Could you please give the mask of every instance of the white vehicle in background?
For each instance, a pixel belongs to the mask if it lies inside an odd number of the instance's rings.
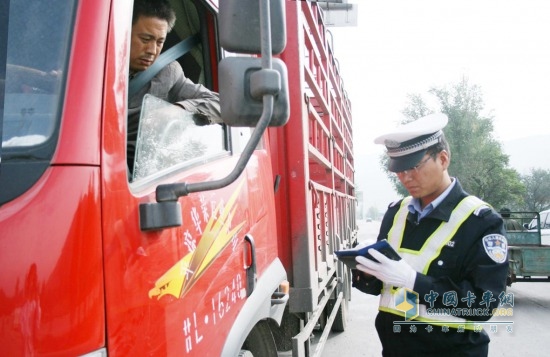
[[[541,244],[544,245],[550,245],[550,210],[544,210],[539,213],[540,218],[540,222]],[[530,231],[534,231],[538,229],[537,223],[537,217],[535,217],[524,227]]]

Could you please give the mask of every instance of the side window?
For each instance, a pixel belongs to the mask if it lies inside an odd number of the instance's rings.
[[[14,199],[31,188],[47,169],[57,146],[57,139],[65,94],[64,85],[66,79],[75,10],[77,5],[75,0],[0,0],[0,167],[0,205]]]
[[[178,44],[183,40],[198,35],[202,38],[206,38],[208,32],[206,27],[207,17],[213,17],[213,14],[196,0],[171,0],[170,2],[172,7],[176,13],[177,20],[174,27],[167,37],[163,51],[167,51],[170,48]],[[210,54],[210,49],[202,46],[207,42],[203,42],[195,46],[188,52],[179,58],[177,60],[184,70],[186,77],[190,79],[195,83],[199,83],[213,89],[213,84],[212,71],[208,60],[215,54]]]
[[[537,220],[535,215],[535,218],[532,219],[528,226],[528,229],[537,229]]]
[[[214,67],[217,65],[219,54],[215,33],[209,30],[216,22],[216,12],[203,2],[196,0],[170,0],[170,6],[176,16],[176,21],[172,30],[167,33],[161,55],[145,70],[138,70],[132,74],[132,79],[129,84],[128,111],[128,163],[130,181],[147,180],[212,160],[222,155],[228,155],[230,146],[229,129],[220,124],[211,124],[207,122],[220,123],[219,100],[214,85],[216,81]],[[134,26],[138,29],[144,17],[139,17]],[[146,27],[142,27],[145,33],[150,30]]]
[[[4,113],[2,133],[2,146],[6,148],[20,149],[24,147],[35,147],[47,141],[53,134],[59,114],[64,65],[68,54],[68,29],[72,19],[72,6],[63,1],[57,1],[53,3],[35,0],[30,1],[14,0],[9,3],[8,33],[3,33],[2,37],[7,36],[7,53],[2,50],[0,54],[2,61],[6,60],[5,81],[1,78],[5,88],[3,102]]]
[[[548,212],[547,212],[542,215],[541,216],[541,229],[549,229],[550,227],[550,213]]]
[[[224,142],[224,131],[222,126],[217,124],[211,125],[202,125],[193,114],[185,111],[179,107],[150,95],[146,95],[143,104],[136,147],[136,151],[133,176],[133,181],[152,176],[161,175],[165,172],[182,167],[189,167],[215,157],[226,152]]]

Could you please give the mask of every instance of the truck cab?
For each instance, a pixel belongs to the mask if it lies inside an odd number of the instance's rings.
[[[227,340],[209,331],[220,330],[235,334],[234,348],[239,350],[259,320],[276,317],[279,305],[270,301],[287,275],[277,255],[276,223],[273,194],[251,194],[274,191],[268,143],[263,139],[252,154],[250,163],[236,181],[221,189],[192,194],[176,203],[179,225],[158,228],[146,225],[140,206],[156,203],[156,188],[162,184],[209,181],[224,177],[233,169],[250,135],[251,128],[233,129],[223,124],[185,129],[185,120],[150,122],[156,126],[142,128],[143,138],[157,135],[153,146],[145,142],[141,157],[152,156],[152,166],[130,173],[126,163],[126,133],[129,41],[133,1],[2,1],[0,41],[1,115],[2,140],[0,179],[0,237],[2,269],[0,283],[1,344],[6,355],[82,355],[90,352],[113,355],[182,355],[221,355]],[[222,55],[215,29],[218,21],[217,4],[206,1],[172,1],[179,20],[169,40],[176,43],[193,34],[197,42],[180,60],[188,77],[217,91],[217,68]],[[155,97],[144,103],[145,115],[173,106]],[[234,325],[244,311],[249,311],[250,320]]]
[[[5,355],[105,356],[154,355],[236,356],[240,353],[275,357],[279,351],[292,349],[295,356],[307,356],[312,328],[332,314],[337,330],[345,328],[345,307],[350,294],[349,273],[336,259],[333,251],[351,246],[356,238],[351,110],[325,32],[321,10],[312,2],[270,0],[274,34],[289,40],[286,48],[280,44],[264,52],[265,43],[276,44],[267,34],[270,23],[259,19],[267,1],[169,0],[179,19],[164,48],[166,52],[191,38],[191,45],[178,59],[187,77],[221,95],[223,123],[198,126],[190,117],[174,113],[174,105],[160,98],[149,97],[143,102],[134,168],[129,168],[127,131],[130,39],[133,0],[0,0],[0,10],[0,258],[0,344]],[[243,35],[231,20],[237,12],[255,26]],[[234,82],[247,89],[246,101],[234,93]],[[228,45],[223,33],[242,40]],[[244,48],[257,37],[261,47]],[[229,97],[240,109],[227,109]],[[239,112],[242,108],[255,110],[251,114]]]

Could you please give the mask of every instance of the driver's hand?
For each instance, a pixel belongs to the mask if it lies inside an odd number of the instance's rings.
[[[192,118],[195,124],[195,125],[200,126],[210,125],[211,123],[210,119],[206,116],[201,114],[195,113],[193,113]]]

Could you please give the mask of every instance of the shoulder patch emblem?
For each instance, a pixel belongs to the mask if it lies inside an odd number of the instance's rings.
[[[505,263],[507,256],[507,242],[506,238],[502,235],[498,234],[491,234],[486,236],[482,238],[484,248],[488,256],[493,260],[498,263]]]

